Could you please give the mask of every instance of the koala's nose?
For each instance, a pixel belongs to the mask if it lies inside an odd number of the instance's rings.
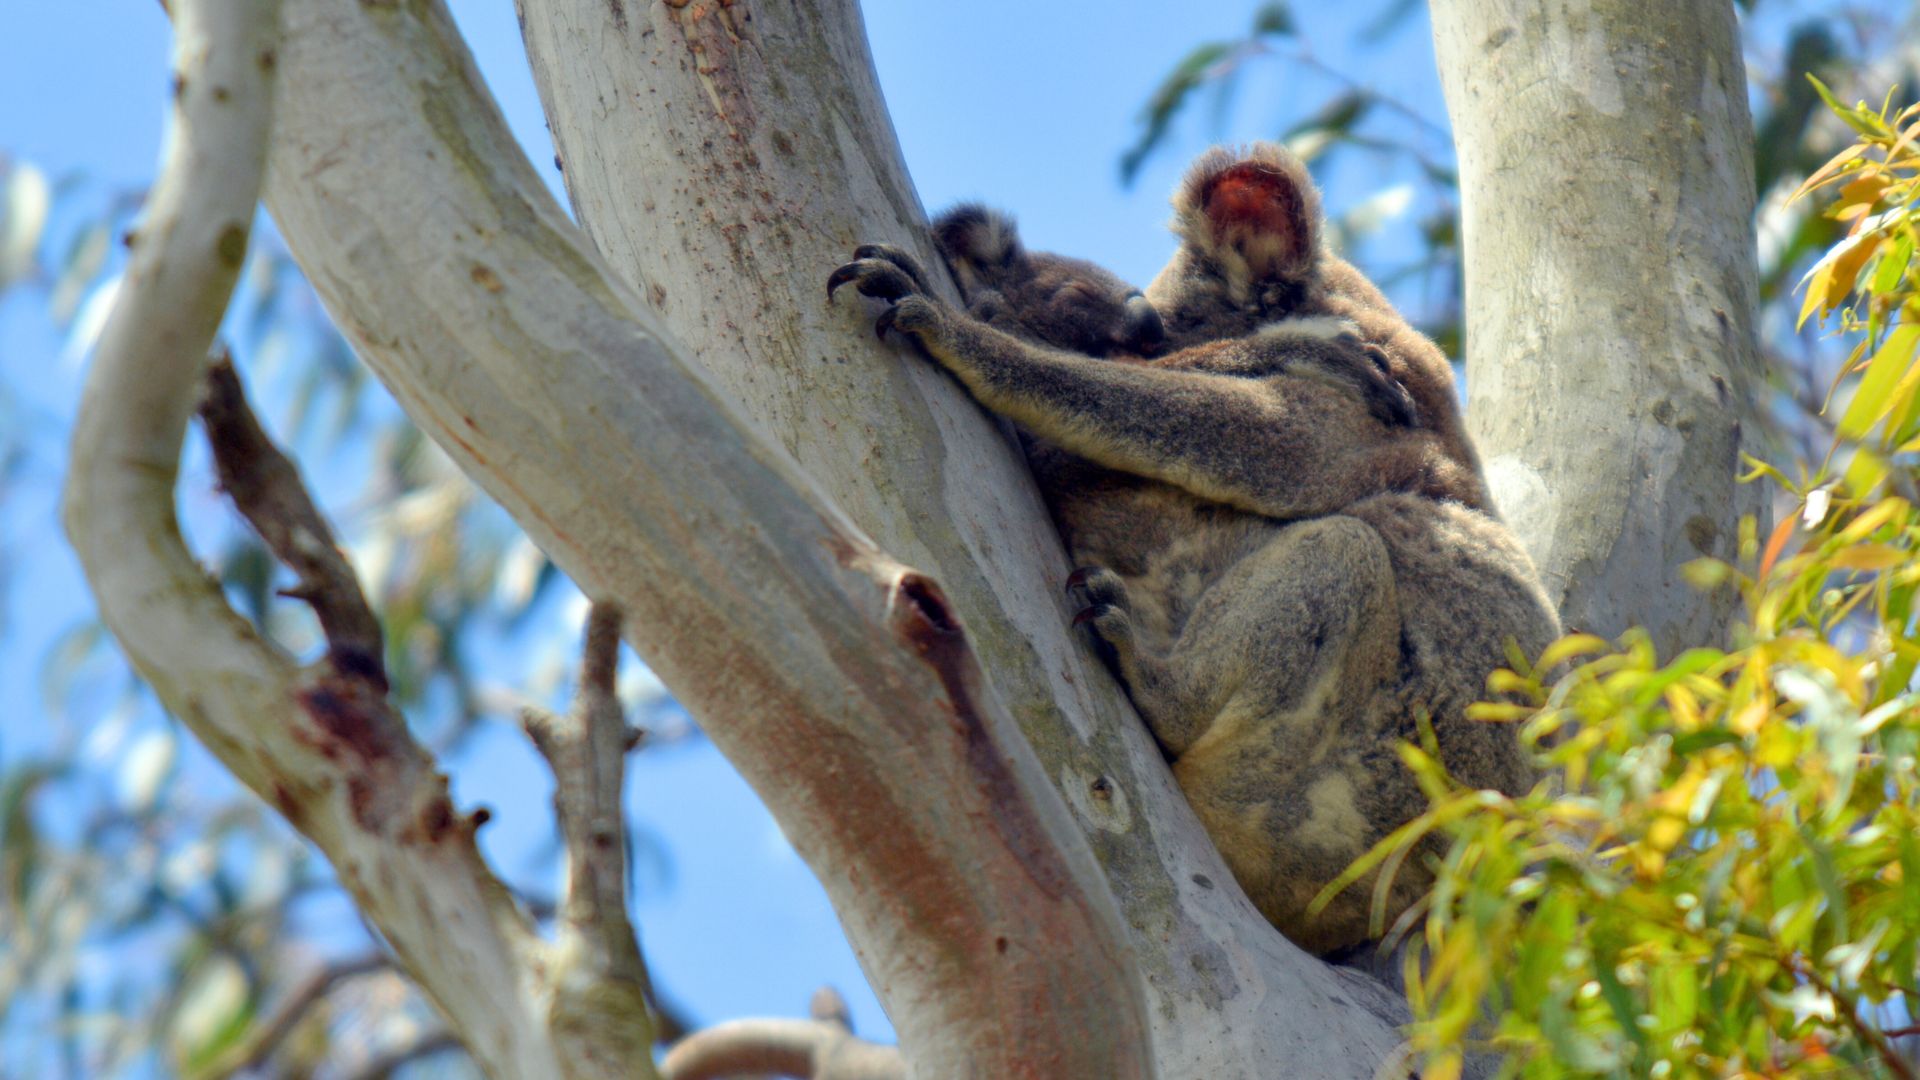
[[[1165,340],[1164,326],[1158,312],[1144,296],[1136,293],[1126,300],[1121,343],[1127,349],[1142,353],[1148,353],[1158,350]]]

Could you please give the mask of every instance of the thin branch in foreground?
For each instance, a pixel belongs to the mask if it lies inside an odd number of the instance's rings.
[[[905,1063],[897,1048],[858,1039],[851,1030],[849,1010],[843,998],[830,987],[823,987],[812,996],[809,1021],[767,1018],[730,1021],[694,1034],[674,1046],[660,1065],[663,1080],[709,1080],[742,1074],[767,1073],[810,1080],[898,1080],[905,1075]]]
[[[292,989],[280,1004],[255,1030],[254,1034],[225,1062],[209,1070],[215,1076],[227,1076],[264,1065],[302,1020],[343,982],[393,967],[393,961],[384,954],[374,953],[326,965],[314,971]]]
[[[638,745],[640,733],[626,722],[616,691],[621,612],[617,606],[597,601],[590,607],[579,686],[571,709],[562,716],[530,705],[522,710],[523,726],[555,776],[554,803],[565,851],[567,883],[556,922],[553,1013],[556,1034],[581,1040],[580,1050],[604,1060],[651,1059],[651,1024],[634,1025],[633,1018],[646,1016],[652,987],[626,907],[626,835],[622,796],[627,754]]]
[[[268,437],[248,407],[230,358],[222,350],[208,372],[198,411],[206,429],[220,485],[275,556],[298,575],[299,583],[281,594],[307,602],[318,617],[328,643],[330,660],[341,673],[369,678],[383,693],[388,688],[381,651],[382,630],[353,570],[335,542],[332,532],[310,497],[294,464]]]
[[[462,1043],[450,1032],[441,1030],[423,1036],[414,1042],[380,1053],[351,1075],[351,1080],[389,1080],[401,1067],[427,1057],[462,1049]]]

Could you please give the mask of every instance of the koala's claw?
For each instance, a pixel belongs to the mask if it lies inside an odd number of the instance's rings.
[[[888,331],[893,328],[900,306],[896,304],[888,307],[875,319],[875,333],[877,338],[884,341]]]
[[[827,296],[830,303],[838,288],[850,281],[860,276],[861,271],[857,263],[850,263],[838,267],[830,276],[827,283]]]
[[[1106,606],[1124,610],[1130,607],[1126,586],[1123,580],[1112,571],[1100,566],[1083,566],[1075,569],[1066,579],[1065,590],[1069,595],[1080,594],[1091,607]]]
[[[841,285],[853,283],[863,295],[894,302],[918,289],[913,279],[907,272],[891,261],[877,258],[866,258],[853,261],[838,268],[830,275],[827,286],[829,302]]]
[[[891,245],[881,244],[865,244],[855,248],[854,255],[855,260],[881,260],[893,263],[908,275],[913,281],[918,291],[927,291],[926,278],[917,261],[906,252]]]
[[[1077,613],[1072,620],[1072,625],[1077,627],[1090,623],[1094,623],[1119,611],[1111,605],[1101,603],[1086,608]]]

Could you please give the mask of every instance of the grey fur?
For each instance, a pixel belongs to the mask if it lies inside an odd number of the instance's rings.
[[[1216,154],[1201,159],[1175,199],[1182,247],[1146,294],[1177,352],[1143,361],[1134,291],[1093,264],[1023,250],[1009,221],[974,206],[941,218],[935,233],[969,300],[970,318],[925,295],[910,258],[871,246],[830,279],[892,301],[880,325],[907,333],[989,407],[1022,427],[1039,482],[1075,562],[1082,613],[1163,749],[1183,790],[1255,905],[1297,944],[1324,955],[1369,937],[1369,883],[1350,888],[1314,918],[1306,904],[1362,852],[1427,805],[1395,748],[1417,738],[1417,717],[1430,715],[1444,762],[1466,783],[1517,793],[1532,777],[1512,730],[1465,720],[1511,640],[1536,655],[1560,630],[1529,559],[1487,507],[1476,456],[1465,437],[1447,363],[1356,270],[1319,250],[1318,195],[1297,162],[1275,147]],[[1385,913],[1394,919],[1426,884],[1415,859],[1395,882]],[[1209,204],[1210,185],[1233,169],[1230,192]],[[1220,206],[1239,216],[1219,228]]]

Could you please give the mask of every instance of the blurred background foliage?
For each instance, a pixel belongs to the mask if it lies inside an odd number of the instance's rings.
[[[1709,881],[1661,877],[1678,850],[1737,851],[1705,910],[1723,916],[1727,889],[1768,889],[1794,947],[1818,965],[1840,945],[1876,932],[1911,986],[1915,902],[1896,918],[1879,891],[1835,906],[1834,882],[1876,858],[1913,867],[1886,889],[1917,887],[1913,822],[1868,822],[1883,794],[1908,791],[1888,758],[1844,762],[1897,736],[1920,739],[1903,702],[1912,662],[1883,664],[1888,627],[1907,615],[1909,562],[1871,564],[1911,550],[1914,501],[1903,442],[1871,443],[1829,403],[1904,393],[1899,432],[1912,422],[1913,380],[1849,368],[1864,340],[1886,341],[1906,324],[1860,295],[1835,318],[1841,334],[1798,323],[1793,285],[1860,220],[1790,194],[1861,132],[1822,105],[1807,72],[1852,97],[1915,99],[1920,17],[1906,0],[1752,0],[1741,5],[1755,123],[1764,344],[1769,364],[1769,460],[1780,465],[1781,521],[1813,523],[1767,549],[1766,566],[1720,571],[1717,587],[1741,587],[1772,622],[1734,650],[1659,659],[1631,642],[1558,681],[1518,675],[1508,689],[1581,731],[1549,753],[1586,768],[1567,790],[1485,816],[1450,809],[1429,823],[1463,837],[1429,940],[1442,956],[1469,939],[1481,965],[1556,941],[1589,898],[1632,896],[1634,888],[1707,898]],[[0,726],[0,1076],[470,1076],[428,1007],[391,971],[322,862],[279,820],[234,785],[158,711],[92,619],[76,620],[38,657],[37,713]],[[396,698],[461,783],[476,743],[513,738],[512,709],[527,698],[556,706],[585,605],[542,555],[415,430],[334,332],[268,223],[262,223],[224,334],[267,421],[321,495],[385,624]],[[1420,0],[1360,0],[1349,34],[1314,39],[1288,3],[1250,4],[1244,34],[1196,43],[1142,102],[1136,139],[1112,149],[1123,185],[1205,141],[1282,137],[1336,194],[1330,232],[1452,356],[1462,352],[1458,193],[1449,134],[1435,102],[1405,102],[1377,89],[1369,67],[1426,31]],[[1871,1047],[1830,1021],[1784,967],[1752,982],[1649,983],[1648,957],[1618,950],[1647,939],[1703,965],[1700,941],[1625,909],[1582,954],[1592,980],[1549,971],[1502,990],[1471,965],[1438,966],[1421,989],[1433,1038],[1470,1027],[1487,996],[1510,1011],[1520,988],[1539,997],[1498,1034],[1536,1049],[1575,1016],[1581,1041],[1551,1050],[1608,1075],[1642,1075],[1657,1067],[1656,1036],[1722,1017],[1716,1062],[1748,1051],[1759,1023],[1770,1054],[1815,1031],[1794,1060],[1871,1061]],[[0,302],[31,309],[62,342],[57,355],[0,365],[0,602],[13,580],[17,545],[49,528],[39,511],[61,472],[69,413],[34,405],[17,380],[81,365],[112,299],[142,194],[0,156]],[[318,642],[309,612],[274,595],[288,580],[214,492],[203,449],[190,443],[180,505],[187,533],[244,610],[295,653]],[[556,866],[545,774],[528,758],[516,766],[541,777],[494,811],[533,842],[488,850],[534,911],[547,912]],[[1788,830],[1814,857],[1771,886],[1757,848],[1778,832],[1744,837],[1785,793],[1805,791],[1817,811]],[[622,690],[656,747],[700,737],[645,669],[630,662]],[[645,819],[633,821],[638,895],[672,889],[676,853]],[[1690,819],[1688,848],[1667,823],[1701,768],[1723,776],[1713,829]],[[1291,100],[1247,103],[1243,89],[1262,67],[1288,71]],[[1847,991],[1864,1010],[1892,985],[1866,984],[1860,967]],[[1749,1017],[1728,1011],[1723,995],[1765,986]],[[1756,700],[1784,720],[1746,732]],[[1870,251],[1876,284],[1901,241]],[[1657,1029],[1618,1021],[1650,1000]],[[1548,881],[1581,900],[1532,904]],[[1582,857],[1544,865],[1542,852],[1579,847]],[[678,1020],[670,979],[662,987],[671,1030]],[[1844,471],[1881,461],[1872,483]],[[1591,808],[1619,826],[1600,837]]]

